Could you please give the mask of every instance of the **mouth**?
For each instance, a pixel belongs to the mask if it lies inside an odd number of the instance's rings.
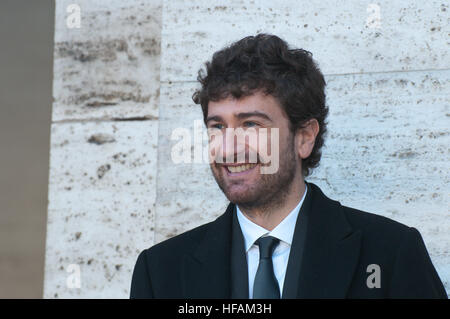
[[[226,172],[228,176],[241,176],[249,173],[255,170],[255,168],[259,165],[256,163],[243,163],[245,164],[229,165],[224,165],[223,167]]]

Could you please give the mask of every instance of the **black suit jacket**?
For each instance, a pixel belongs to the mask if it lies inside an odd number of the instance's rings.
[[[295,230],[285,281],[282,298],[448,298],[445,289],[432,263],[420,234],[417,230],[384,217],[343,206],[339,202],[329,199],[315,184],[307,182],[308,190]],[[167,240],[141,252],[137,259],[132,278],[130,298],[248,298],[247,265],[243,248],[236,249],[233,232],[233,217],[236,205],[230,203],[225,213],[214,221]],[[379,265],[380,287],[370,288],[367,283],[369,275],[373,275],[373,269],[366,269],[373,264]],[[233,262],[231,256],[241,256],[239,263]],[[243,280],[236,280],[235,273],[240,273]]]

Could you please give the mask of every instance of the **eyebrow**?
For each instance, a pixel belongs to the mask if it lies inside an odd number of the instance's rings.
[[[271,118],[266,114],[262,112],[258,111],[254,111],[252,112],[245,112],[239,113],[235,115],[238,119],[245,119],[251,117],[258,117],[262,118],[271,122],[273,122]],[[218,121],[218,122],[223,120],[221,116],[217,115],[215,116],[213,116],[207,117],[206,122],[207,123],[210,121]]]

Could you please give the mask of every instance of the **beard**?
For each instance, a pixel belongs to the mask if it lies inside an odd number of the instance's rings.
[[[240,208],[251,210],[256,208],[260,209],[280,207],[285,200],[291,189],[293,182],[297,177],[298,168],[300,164],[295,150],[294,141],[294,135],[290,134],[289,140],[285,145],[285,149],[280,150],[279,167],[276,173],[270,174],[262,174],[258,171],[257,175],[250,180],[242,179],[232,179],[228,178],[221,164],[211,163],[211,169],[214,177],[219,187],[231,203],[238,204]],[[257,165],[263,165],[260,161]]]

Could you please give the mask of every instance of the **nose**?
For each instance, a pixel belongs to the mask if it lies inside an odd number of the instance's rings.
[[[214,132],[214,136],[210,136],[210,153],[211,159],[218,163],[228,163],[245,162],[246,146],[245,139],[240,136],[239,132],[233,128],[226,128],[224,131]]]
[[[239,136],[239,132],[233,128],[227,128],[225,133],[223,137],[222,149],[220,151],[225,163],[230,163],[241,162],[245,161],[245,150],[246,152],[245,141]]]

